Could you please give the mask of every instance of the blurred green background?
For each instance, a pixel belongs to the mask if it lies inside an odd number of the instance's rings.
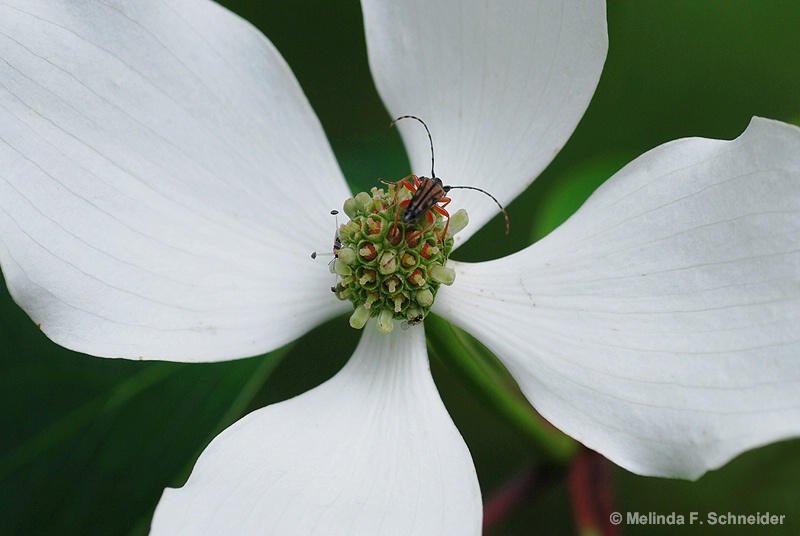
[[[182,483],[200,451],[215,434],[247,411],[295,395],[323,381],[341,367],[354,348],[358,335],[342,318],[322,327],[284,351],[231,363],[195,365],[107,360],[69,352],[48,341],[9,297],[3,285],[0,302],[0,534],[94,535],[144,534],[163,487]],[[610,49],[603,76],[589,110],[565,149],[529,190],[508,208],[514,231],[508,241],[493,240],[503,229],[497,218],[455,256],[471,260],[494,258],[521,248],[556,227],[610,174],[644,151],[676,137],[699,136],[730,139],[743,132],[753,114],[798,123],[800,114],[800,4],[797,0],[676,0],[669,2],[618,0],[608,6]],[[322,122],[346,176],[354,187],[373,185],[377,177],[403,176],[409,171],[403,149],[374,88],[368,71],[359,4],[354,0],[323,2],[306,0],[230,1],[221,2],[254,23],[272,40],[290,64]],[[614,473],[619,510],[662,513],[717,512],[786,514],[786,525],[774,527],[679,527],[685,534],[800,534],[800,441],[789,441],[750,452],[694,483],[638,477],[618,468]],[[443,364],[434,359],[431,366],[446,403],[472,451],[484,493],[489,493],[523,468],[540,463],[534,448],[482,406]],[[574,534],[564,476],[556,467],[512,516],[490,533],[495,535]],[[679,526],[623,526],[624,534],[672,534]]]

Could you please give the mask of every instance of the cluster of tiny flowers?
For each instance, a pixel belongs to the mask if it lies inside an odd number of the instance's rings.
[[[445,265],[453,246],[453,234],[464,228],[467,222],[466,212],[462,210],[453,215],[449,222],[437,212],[430,210],[417,221],[407,224],[402,223],[402,214],[414,194],[401,183],[388,185],[388,190],[373,187],[370,194],[362,192],[346,200],[343,209],[350,220],[338,228],[334,246],[335,257],[330,269],[342,278],[332,289],[340,300],[350,300],[356,306],[349,323],[353,328],[361,329],[371,317],[377,317],[377,330],[386,333],[392,332],[395,320],[402,320],[404,327],[421,323],[428,313],[440,284],[451,285],[456,273]]]

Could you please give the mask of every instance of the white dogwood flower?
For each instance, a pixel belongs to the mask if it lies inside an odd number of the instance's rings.
[[[208,0],[6,0],[0,3],[0,262],[11,295],[49,337],[65,347],[99,356],[196,362],[233,359],[272,351],[349,308],[329,291],[331,274],[308,254],[332,239],[329,210],[351,196],[318,121],[287,65],[266,38],[244,21]],[[668,143],[642,155],[606,182],[570,220],[539,242],[509,257],[481,263],[450,262],[456,283],[440,289],[432,310],[477,337],[504,362],[536,409],[557,427],[626,468],[645,475],[696,477],[748,449],[800,433],[800,275],[800,128],[758,118],[733,142],[693,138]],[[352,359],[336,377],[299,397],[253,412],[219,435],[200,457],[185,487],[164,492],[153,522],[153,534],[478,534],[481,523],[480,491],[469,452],[443,406],[429,373],[423,326],[385,334],[367,328]],[[420,115],[436,134],[437,173],[446,180],[485,188],[506,204],[529,185],[565,143],[588,105],[602,70],[607,44],[604,2],[597,0],[362,1],[370,63],[378,90],[392,115]],[[456,247],[497,212],[480,194],[463,194],[449,208],[467,207],[473,223],[456,236]],[[414,170],[428,170],[427,138],[401,124]]]

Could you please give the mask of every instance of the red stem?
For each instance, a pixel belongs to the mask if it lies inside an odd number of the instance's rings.
[[[605,536],[619,536],[619,526],[610,523],[610,515],[614,510],[613,489],[610,463],[603,457],[591,450],[583,448],[570,465],[568,472],[569,488],[575,522],[579,534],[601,534]]]
[[[490,497],[484,502],[483,515],[483,529],[484,533],[506,518],[513,511],[527,498],[532,494],[537,480],[537,472],[535,468],[525,468],[510,479],[500,488],[494,491]]]

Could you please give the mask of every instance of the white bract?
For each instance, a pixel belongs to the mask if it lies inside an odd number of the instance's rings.
[[[269,42],[249,24],[207,0],[4,0],[0,9],[0,261],[10,293],[49,337],[63,346],[98,356],[185,361],[223,360],[269,352],[349,308],[330,294],[330,273],[308,253],[331,241],[330,209],[350,195],[314,112],[285,63]],[[550,422],[625,468],[646,475],[697,477],[749,448],[797,435],[800,429],[800,128],[758,118],[735,141],[684,139],[663,145],[638,158],[604,184],[569,221],[539,242],[509,257],[481,264],[451,262],[456,284],[442,288],[432,310],[477,337],[506,364],[531,402]],[[429,374],[422,326],[385,335],[367,328],[351,362],[334,379],[299,397],[256,411],[227,429],[207,447],[184,488],[166,491],[154,517],[153,534],[477,534],[480,530],[480,493],[469,453],[443,407]],[[540,173],[569,137],[593,95],[607,51],[603,1],[492,1],[362,0],[370,63],[379,92],[392,115],[411,113],[423,117],[436,136],[437,174],[446,180],[485,188],[506,205]],[[496,213],[496,206],[475,192],[461,192],[449,208],[467,207],[473,223],[455,238],[459,244]],[[427,139],[408,125],[400,125],[416,173],[429,169]]]

